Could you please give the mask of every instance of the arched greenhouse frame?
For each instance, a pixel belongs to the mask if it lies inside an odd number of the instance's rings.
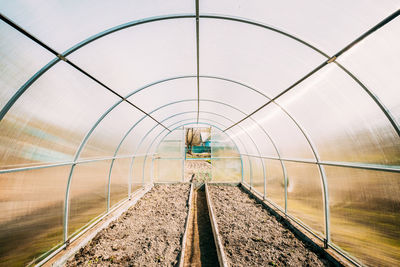
[[[213,168],[211,182],[240,184],[324,249],[347,264],[359,266],[397,266],[400,262],[400,1],[239,1],[180,0],[166,1],[21,1],[0,2],[0,140],[1,144],[0,191],[0,266],[43,265],[92,230],[107,217],[131,201],[136,193],[157,183],[185,183],[185,129],[201,127],[210,129],[211,154],[208,159]]]

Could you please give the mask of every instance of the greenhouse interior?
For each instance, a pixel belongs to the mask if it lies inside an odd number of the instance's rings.
[[[350,266],[400,266],[400,0],[375,1],[363,0],[346,1],[188,0],[50,1],[2,0],[0,7],[0,266]]]

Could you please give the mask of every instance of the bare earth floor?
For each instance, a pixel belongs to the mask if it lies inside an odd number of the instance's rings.
[[[326,260],[322,259],[308,248],[306,244],[296,238],[293,233],[288,230],[282,225],[266,210],[246,193],[242,191],[239,187],[227,186],[209,186],[209,190],[220,234],[229,265],[236,266],[330,266]]]
[[[207,204],[204,190],[198,189],[193,192],[192,212],[191,217],[189,220],[189,224],[186,245],[186,249],[184,263],[184,267],[208,267],[219,266],[217,253],[215,247],[211,225],[209,218]]]
[[[190,185],[186,184],[176,184],[174,185],[156,185],[140,200],[117,220],[110,224],[110,226],[98,233],[96,237],[87,245],[83,248],[71,259],[67,262],[66,266],[75,266],[79,265],[90,266],[174,266],[178,263],[178,259],[181,249],[181,241],[184,231],[184,227],[188,209],[187,204]]]

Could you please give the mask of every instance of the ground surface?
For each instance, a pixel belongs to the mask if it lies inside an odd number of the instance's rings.
[[[178,263],[178,259],[181,248],[181,241],[184,231],[184,227],[188,209],[187,202],[190,188],[188,184],[177,184],[175,185],[156,185],[141,199],[130,209],[114,222],[107,228],[98,233],[96,237],[87,245],[78,252],[66,265],[71,266],[81,265],[88,266],[174,266]]]
[[[206,160],[186,160],[185,163],[185,181],[188,182],[206,182],[211,181],[212,166],[210,162]]]
[[[209,186],[212,201],[222,243],[230,266],[329,266],[325,260],[319,258],[315,253],[308,249],[306,244],[297,239],[294,235],[277,221],[275,217],[271,215],[259,204],[247,194],[237,187],[227,186]]]
[[[191,217],[189,220],[189,226],[187,235],[185,259],[184,260],[184,266],[198,267],[203,266],[219,266],[218,262],[218,258],[214,242],[208,211],[205,194],[205,192],[201,190],[195,190],[193,193],[192,212]]]

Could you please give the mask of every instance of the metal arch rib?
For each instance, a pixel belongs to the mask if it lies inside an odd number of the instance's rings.
[[[124,24],[103,32],[88,39],[78,44],[79,48],[97,39],[116,31],[129,27],[134,26],[133,24],[137,25],[160,20],[180,18],[190,18],[194,15],[175,15],[175,17],[170,15],[170,16],[151,18],[150,19],[131,22],[132,25]],[[10,100],[2,110],[0,113],[0,121],[12,106],[31,84],[45,72],[58,62],[58,60],[53,60],[32,77],[28,82],[24,84]],[[400,132],[399,127],[393,117],[383,104],[379,105],[379,106],[388,118],[400,137]],[[301,40],[289,34],[283,32],[275,31],[298,41]],[[213,16],[213,18],[218,18],[232,20],[237,20],[237,18],[230,18],[227,16]],[[258,26],[263,26],[263,24],[259,24],[257,25],[252,22],[243,19],[241,22],[249,23]],[[393,18],[399,15],[399,10],[390,16]],[[73,52],[71,48],[65,54],[61,55],[62,57]],[[320,53],[322,52],[310,45],[307,45],[311,48]],[[375,98],[374,101],[380,103],[379,99]],[[370,97],[374,98],[374,96],[371,92]],[[386,19],[385,25],[390,21]],[[301,43],[308,44],[302,40]],[[273,27],[263,27],[270,29]],[[349,49],[353,44],[350,46],[345,48]],[[364,90],[368,88],[363,87]],[[380,27],[384,25],[384,24],[379,26]]]
[[[102,120],[117,106],[123,101],[120,100],[107,110],[98,120],[89,131],[84,138],[81,143],[77,151],[75,156],[74,161],[76,161],[80,154],[83,148],[91,134]],[[192,78],[197,76],[191,75],[185,75],[187,76],[174,77],[151,83],[140,88],[127,95],[125,98],[127,98],[133,95],[138,92],[157,84],[173,80],[187,78]],[[66,215],[63,223],[67,226],[68,222],[67,215],[68,217],[68,208],[69,190],[72,177],[74,171],[75,165],[72,165],[70,173],[67,184],[65,207],[64,215]],[[200,76],[204,78],[217,79],[237,84],[254,91],[267,98],[269,98],[259,91],[251,87],[239,82],[229,79],[221,77],[211,76]],[[275,143],[266,131],[257,123],[259,122],[254,121],[258,126],[266,135],[270,140],[274,147],[277,153],[280,158],[280,154],[275,144]],[[284,173],[285,181],[287,180],[287,172],[283,161],[281,161],[282,168]],[[246,114],[234,107],[230,106],[245,115]],[[263,163],[263,172],[265,177],[265,168]],[[66,241],[67,236],[65,232],[64,237]],[[209,101],[218,103],[217,101],[213,101],[209,100]],[[144,116],[138,123],[145,118]],[[154,111],[150,113],[149,114],[153,113]],[[154,110],[157,111],[158,109]],[[109,207],[109,205],[106,206]]]
[[[151,132],[155,129],[157,125],[155,126],[147,132],[140,142],[134,154],[137,152],[142,143],[150,133]],[[188,111],[190,112],[185,112],[176,114],[165,119],[163,121],[167,120],[182,114],[190,113],[194,113],[197,111]],[[224,118],[230,121],[232,121],[232,120],[216,113],[210,112],[200,112],[203,113],[207,113],[216,115]],[[224,127],[226,126],[221,123],[210,119],[204,119],[204,120],[219,124]],[[238,140],[243,146],[245,150],[246,152],[247,150],[245,146],[244,146],[242,141],[239,138]],[[255,143],[251,137],[250,135],[249,137],[255,146],[257,148]],[[133,156],[131,164],[131,168],[132,168],[134,159],[134,157]],[[239,152],[240,154],[240,151],[237,147],[237,149]],[[217,128],[220,129],[222,132],[222,129],[221,128]],[[250,164],[250,169],[251,167],[251,162]],[[155,139],[158,138],[157,136]],[[147,150],[148,151],[149,147]],[[162,132],[164,132],[163,130]]]
[[[206,18],[228,20],[249,24],[267,29],[283,35],[308,47],[327,58],[330,59],[328,55],[319,49],[307,42],[295,36],[277,28],[266,24],[242,18],[224,15],[176,14],[177,15],[157,16],[133,21],[116,26],[101,32],[86,39],[66,51],[54,59],[30,78],[10,99],[0,112],[0,121],[19,98],[41,75],[53,66],[62,58],[64,58],[84,46],[94,41],[117,31],[142,24],[172,19],[195,18]],[[333,61],[363,88],[379,107],[388,119],[400,137],[400,127],[387,107],[353,74],[335,61]],[[400,10],[398,10],[384,20],[337,53],[334,57],[337,57],[346,51],[370,34],[389,22],[400,14]],[[8,18],[0,14],[1,19],[7,22]],[[320,66],[316,68],[318,70],[324,66]]]
[[[179,124],[177,125],[172,131],[182,126],[192,124],[203,124],[207,125],[212,126],[222,131],[223,130],[219,127],[211,123],[206,123],[208,122],[206,121],[214,122],[211,120],[205,120],[206,122],[200,122],[202,121],[196,122],[198,120],[189,119],[185,119],[187,120],[182,120],[168,126],[170,127],[173,125]],[[144,170],[145,164],[148,152],[157,138],[164,132],[166,131],[164,130],[162,130],[154,139],[147,149],[147,150],[145,158],[143,165],[143,180],[145,175]],[[242,166],[243,166],[243,160],[238,148],[236,142],[230,138],[238,151],[240,155],[240,158]],[[162,140],[169,134],[167,133],[159,142],[157,146],[161,144]],[[183,121],[190,121],[190,122],[182,124]],[[228,137],[230,136],[228,135],[227,135]]]
[[[300,125],[288,112],[278,105],[289,117],[296,125],[302,133],[306,139],[318,164],[319,171],[321,180],[321,185],[323,190],[324,212],[325,221],[326,245],[330,242],[330,223],[329,200],[329,195],[326,174],[324,168],[320,163],[320,159],[319,155],[315,146],[304,129]],[[246,114],[235,107],[222,102],[211,100],[204,100],[204,99],[200,101],[207,101],[222,104],[230,107],[244,114]],[[264,132],[268,136],[269,136],[265,129],[259,125],[257,121],[250,117],[250,119],[254,121]],[[189,99],[187,100],[176,101],[175,103],[185,102],[190,101],[196,101],[196,99]],[[285,184],[287,185],[287,173],[285,167],[284,173],[286,180]],[[284,196],[287,198],[287,190]],[[285,206],[287,212],[287,204]]]
[[[108,176],[108,185],[107,204],[107,210],[111,209],[110,208],[110,191],[111,179],[112,171],[115,159],[114,158],[117,154],[124,141],[135,127],[146,117],[142,117],[138,122],[134,123],[134,125],[125,133],[123,137],[119,143],[113,155],[114,155],[112,160],[111,163]],[[148,131],[139,143],[133,155],[136,155],[138,150],[140,147],[142,143],[151,131],[157,127],[159,125],[156,125]],[[194,113],[198,112],[196,111],[187,111],[185,112],[177,113],[162,120],[161,122],[164,122],[170,119],[183,114]],[[210,112],[201,112],[203,113],[207,113],[222,117],[227,120],[231,122],[233,122],[232,120],[222,115],[216,113]],[[251,139],[254,145],[256,146],[256,145],[251,137],[249,136]],[[129,185],[131,183],[130,179],[129,181]],[[224,125],[220,124],[224,127],[226,126]],[[133,156],[132,161],[134,158]]]

